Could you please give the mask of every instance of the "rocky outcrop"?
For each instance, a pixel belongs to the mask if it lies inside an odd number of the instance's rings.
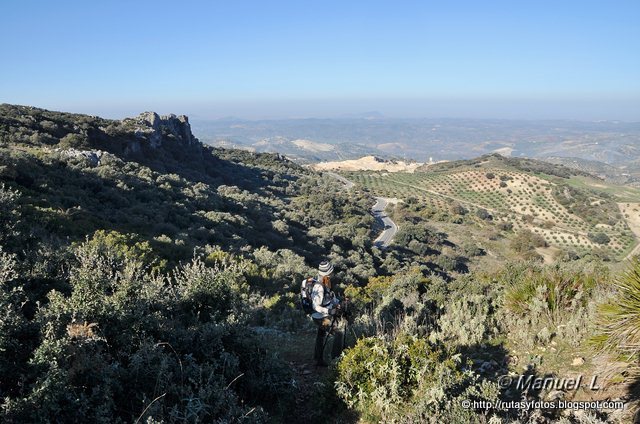
[[[101,150],[91,151],[93,150],[79,150],[71,148],[69,149],[54,149],[59,152],[66,157],[79,158],[85,159],[90,166],[95,167],[99,165],[102,158],[105,153]]]
[[[0,104],[0,141],[22,142],[26,139],[31,146],[54,147],[62,157],[85,160],[89,166],[99,166],[104,159],[103,154],[107,152],[125,161],[135,161],[159,168],[164,166],[163,170],[178,168],[180,163],[189,160],[196,160],[202,156],[204,146],[192,133],[188,117],[172,115],[161,116],[153,112],[145,112],[135,117],[118,120],[110,120],[93,116],[55,112],[34,108]]]
[[[122,121],[124,126],[133,126],[136,136],[142,143],[146,142],[152,148],[158,148],[167,142],[174,142],[186,146],[191,146],[200,142],[192,134],[190,125],[187,116],[183,115],[177,116],[173,114],[161,116],[154,112],[145,112],[134,118],[128,118]],[[140,144],[133,143],[128,147],[131,152],[139,151],[141,146]]]

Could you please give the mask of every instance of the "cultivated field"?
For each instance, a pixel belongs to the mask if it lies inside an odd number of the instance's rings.
[[[472,213],[482,209],[491,214],[495,223],[507,222],[512,224],[514,232],[527,229],[544,237],[550,247],[549,253],[559,249],[584,254],[598,249],[613,259],[623,260],[633,251],[640,236],[640,219],[636,202],[640,202],[640,190],[627,187],[618,187],[581,177],[566,179],[540,174],[536,175],[518,170],[495,167],[461,167],[444,172],[387,173],[381,172],[356,172],[345,174],[349,179],[369,189],[374,195],[404,199],[412,197],[428,203],[433,207],[448,210],[455,201]]]

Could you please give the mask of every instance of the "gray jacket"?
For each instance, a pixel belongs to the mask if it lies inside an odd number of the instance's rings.
[[[339,299],[327,288],[321,283],[315,283],[312,289],[311,298],[314,312],[311,316],[315,319],[322,319],[330,315],[330,310],[336,307],[339,303]]]

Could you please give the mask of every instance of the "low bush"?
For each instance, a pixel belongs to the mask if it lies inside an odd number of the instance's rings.
[[[450,356],[438,346],[418,337],[401,334],[393,339],[388,339],[381,337],[370,337],[359,340],[355,347],[349,350],[339,364],[336,385],[337,393],[347,404],[360,412],[364,421],[375,422],[479,422],[474,411],[462,409],[461,400],[496,400],[500,391],[497,384],[483,381],[462,362],[460,356]]]
[[[545,239],[541,235],[533,233],[529,230],[524,229],[519,231],[515,238],[511,242],[511,248],[515,251],[522,254],[533,250],[538,247],[546,247],[547,243]]]
[[[264,348],[258,336],[247,327],[247,288],[241,264],[232,261],[214,262],[210,267],[197,258],[168,274],[150,273],[144,263],[145,252],[138,254],[113,242],[122,238],[101,233],[74,249],[76,262],[70,275],[70,294],[50,291],[47,303],[41,306],[34,321],[41,330],[29,362],[20,378],[29,381],[28,385],[14,385],[21,388],[18,396],[3,390],[2,418],[7,422],[132,422],[138,419],[173,422],[232,421],[264,421],[268,415],[281,415],[294,399],[290,367]],[[20,301],[20,291],[4,292],[0,297],[3,310],[16,311],[0,321],[0,367],[12,382],[12,363],[4,354],[18,355],[20,332],[29,330],[20,311],[10,306]],[[2,254],[0,258],[0,276],[11,278],[14,266],[10,257]]]
[[[444,314],[438,318],[438,330],[432,332],[428,338],[433,342],[438,342],[454,350],[460,347],[478,345],[485,339],[485,335],[493,328],[489,314],[490,305],[487,298],[481,295],[463,295],[461,298],[447,303]]]
[[[588,233],[588,238],[593,242],[599,244],[607,244],[610,242],[610,238],[605,233],[601,232],[591,233],[592,232]]]
[[[567,265],[550,267],[529,264],[523,265],[511,265],[498,278],[504,287],[502,315],[499,320],[505,332],[509,334],[512,340],[520,345],[529,347],[548,343],[553,336],[572,346],[579,346],[593,329],[593,316],[595,312],[595,306],[609,278],[606,269],[596,266],[585,269]]]

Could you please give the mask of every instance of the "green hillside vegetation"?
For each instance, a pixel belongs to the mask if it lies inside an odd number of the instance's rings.
[[[622,276],[612,274],[599,258],[620,256],[614,248],[630,237],[625,249],[634,246],[629,228],[611,221],[618,212],[633,226],[634,196],[618,201],[614,193],[568,184],[566,190],[554,190],[576,175],[531,174],[487,157],[462,167],[402,175],[364,173],[349,175],[361,185],[347,191],[340,183],[292,163],[278,155],[208,148],[192,136],[187,118],[146,113],[123,122],[16,106],[0,105],[0,311],[0,421],[10,423],[38,422],[157,423],[234,422],[352,422],[523,423],[534,422],[595,423],[628,421],[638,395],[632,372],[638,359],[637,331],[639,264]],[[337,291],[352,300],[346,351],[325,371],[311,367],[315,326],[296,306],[298,285],[326,256],[336,268]],[[628,411],[489,410],[462,407],[464,400],[548,399],[559,394],[549,390],[524,391],[514,386],[500,387],[498,377],[508,373],[565,377],[570,372],[608,375],[603,392],[562,391],[565,400],[618,399],[628,403]],[[379,250],[372,243],[380,229],[370,213],[374,194],[402,198],[393,215],[400,228],[390,249]],[[578,234],[590,243],[582,249],[553,265],[538,263],[538,250],[556,246],[542,230]],[[560,212],[569,221],[546,225],[540,216]]]
[[[230,251],[251,254],[255,247],[266,246],[272,251],[290,252],[300,261],[315,258],[334,246],[333,254],[346,260],[344,268],[353,271],[346,279],[365,278],[372,273],[359,264],[372,262],[370,237],[373,220],[368,213],[368,199],[364,196],[348,197],[333,184],[274,154],[256,155],[241,151],[221,150],[167,136],[166,131],[163,147],[155,149],[126,131],[145,127],[145,123],[131,124],[133,120],[109,121],[78,115],[63,114],[35,109],[4,106],[5,110],[0,123],[0,178],[7,187],[19,192],[16,212],[25,224],[19,239],[20,247],[35,251],[44,238],[49,246],[83,240],[98,230],[115,231],[137,241],[147,243],[158,259],[158,264],[170,268],[180,261],[189,259],[206,245],[219,245]],[[92,150],[63,149],[53,136],[60,140],[84,133],[89,134],[84,146]],[[54,125],[65,130],[55,133],[40,131]],[[85,155],[100,154],[99,163],[93,162]],[[139,144],[136,153],[129,146]],[[108,144],[113,136],[115,147]],[[47,121],[63,123],[44,125]]]
[[[369,199],[363,195],[349,196],[333,183],[274,154],[257,155],[239,151],[218,150],[198,143],[180,119],[152,117],[156,126],[141,117],[120,122],[3,104],[0,110],[0,172],[2,271],[2,309],[9,311],[1,326],[0,351],[3,378],[0,384],[5,422],[31,422],[52,420],[109,422],[113,419],[131,422],[147,407],[146,415],[169,420],[237,419],[249,413],[256,419],[281,413],[293,388],[289,366],[263,347],[264,341],[246,326],[264,323],[264,305],[279,303],[278,313],[269,315],[270,326],[310,325],[294,307],[298,281],[312,272],[317,257],[330,257],[341,271],[340,278],[346,282],[364,281],[375,273],[371,236],[373,219],[369,213]],[[228,384],[241,374],[246,377],[232,386]]]

